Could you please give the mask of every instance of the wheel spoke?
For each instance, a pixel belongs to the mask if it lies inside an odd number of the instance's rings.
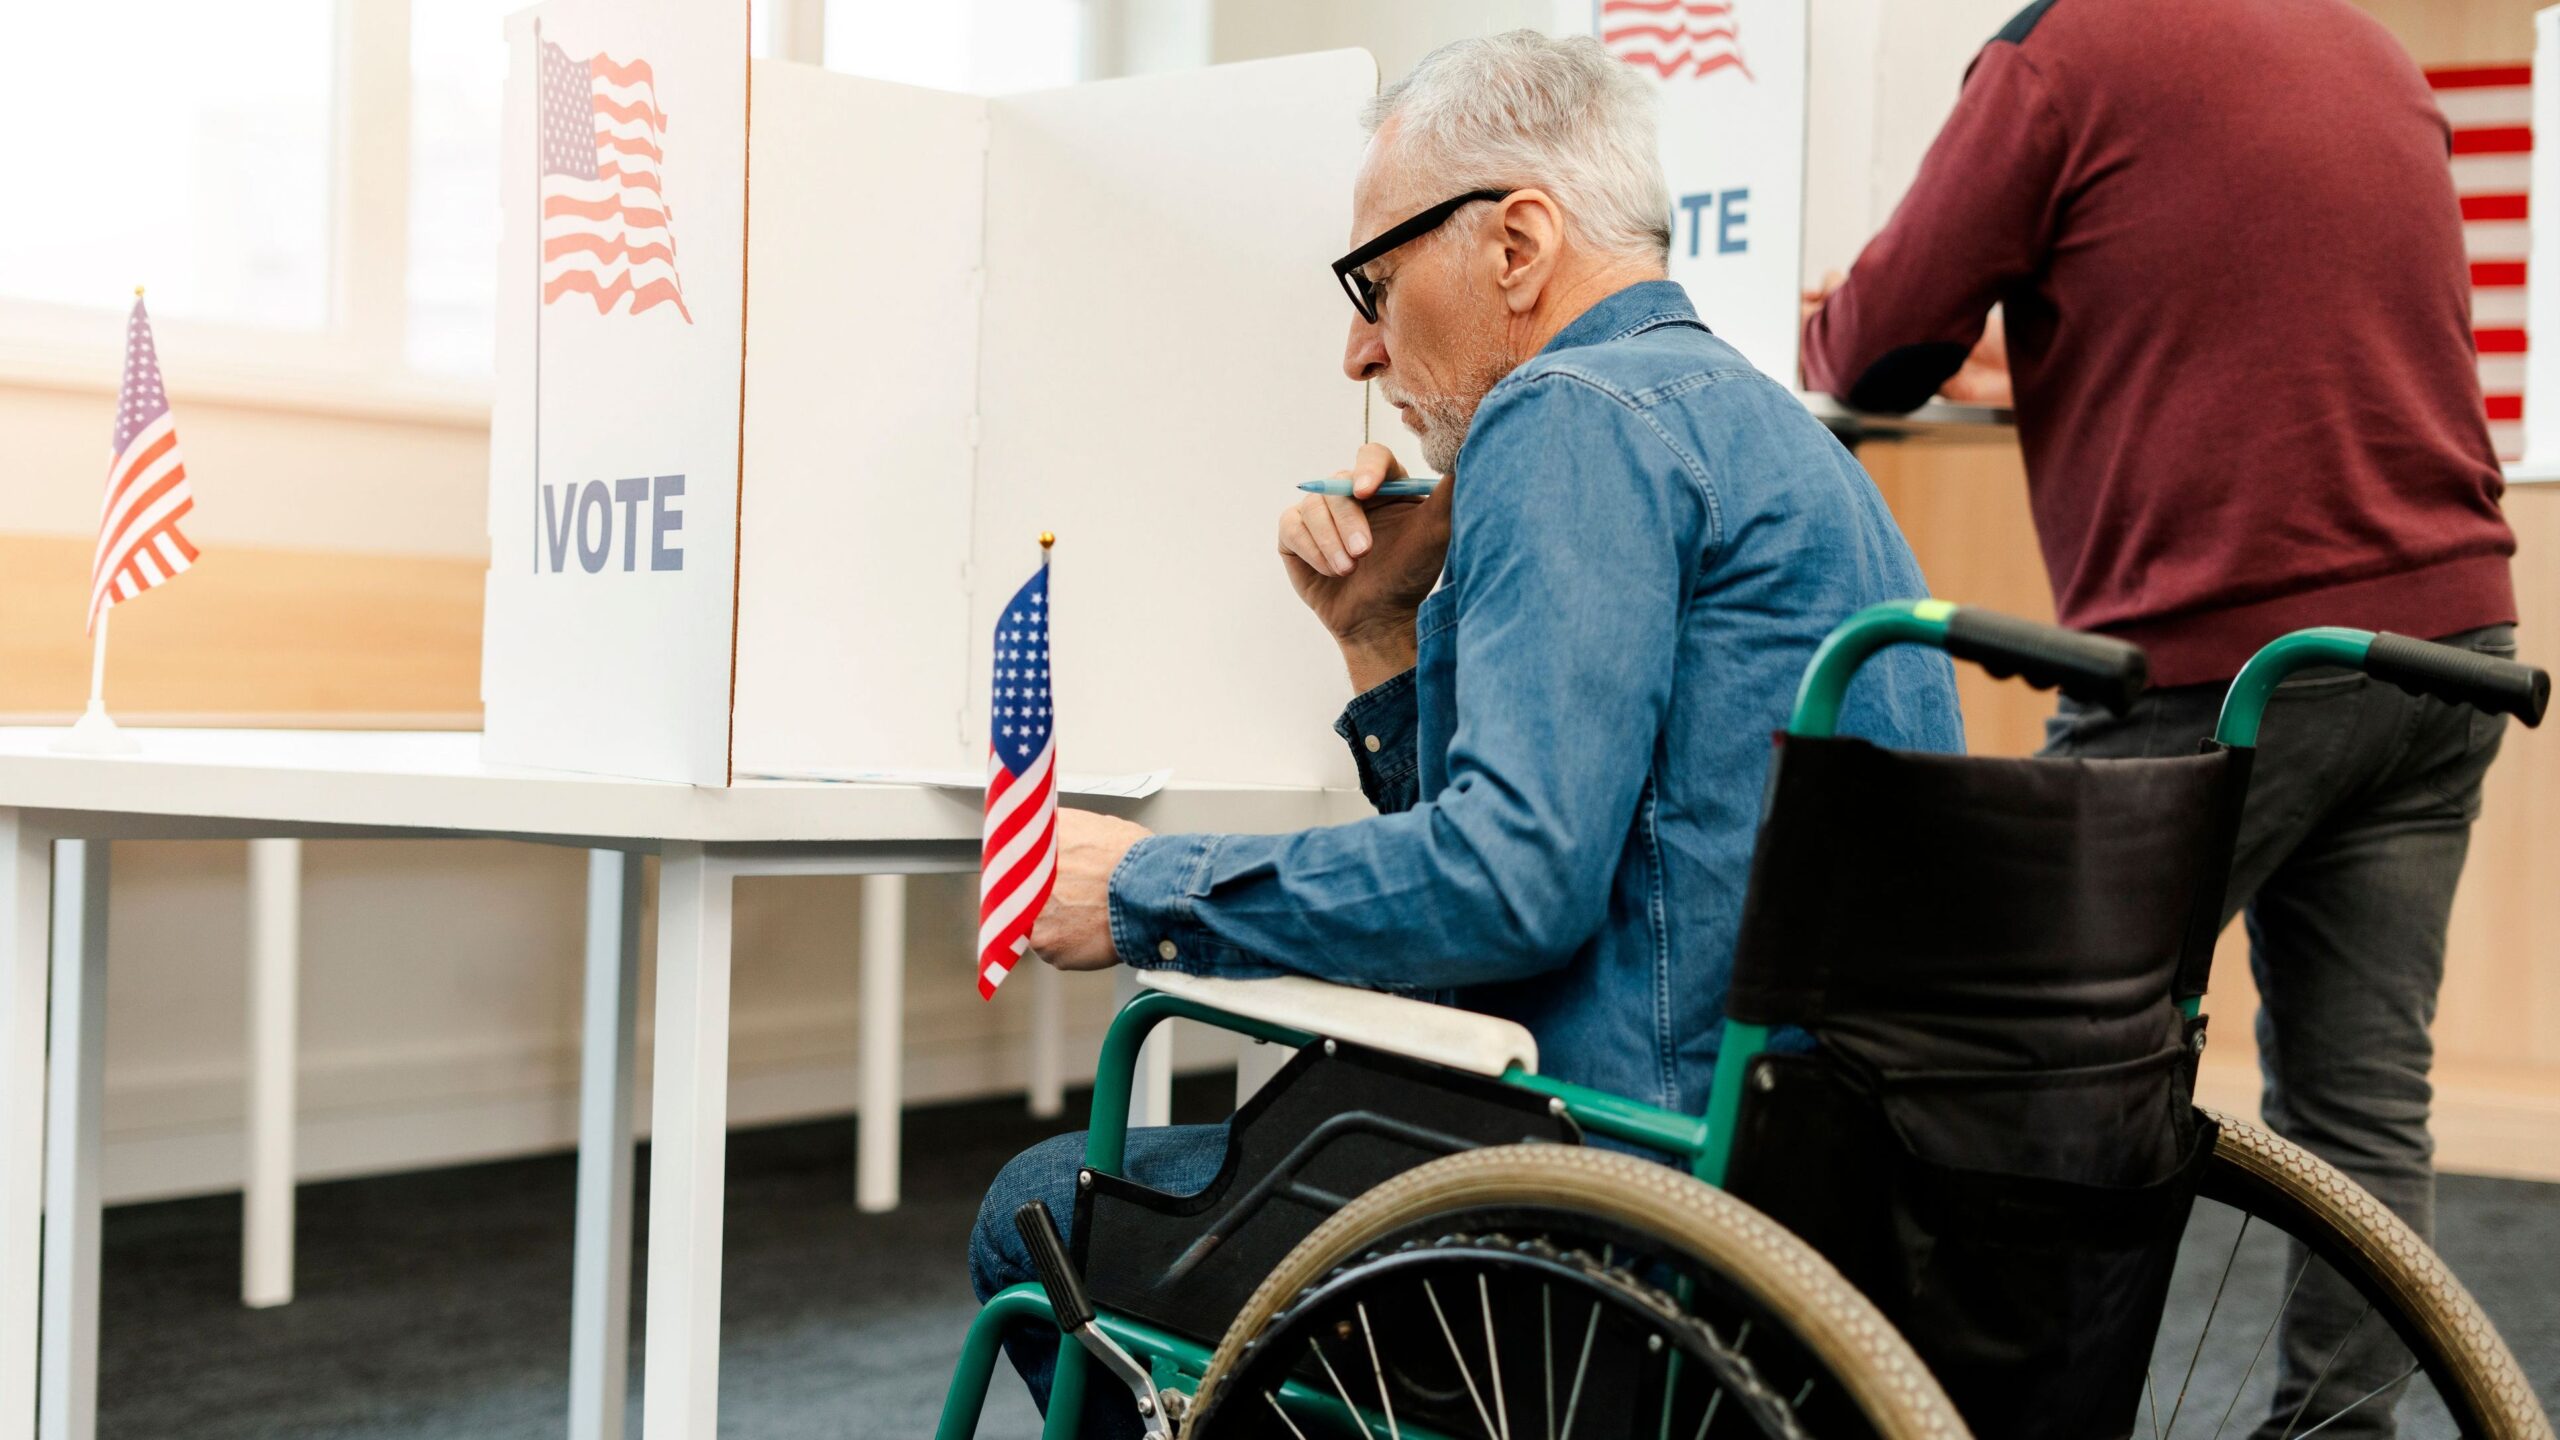
[[[1719,1382],[1717,1390],[1711,1397],[1696,1434],[1693,1440],[1704,1440],[1726,1393],[1725,1387]],[[1748,1339],[1754,1322],[1746,1319],[1738,1329],[1731,1353],[1737,1358]]]
[[[2165,1436],[2173,1436],[2175,1424],[2192,1380],[2220,1301],[2226,1288],[2239,1251],[2254,1217],[2244,1213],[2241,1226],[2236,1234],[2201,1329],[2185,1375],[2182,1380],[2168,1418],[2160,1433]]]
[[[2157,1404],[2155,1378],[2149,1366],[2146,1366],[2145,1391],[2153,1436],[2153,1440],[2162,1440],[2160,1429],[2160,1414]]]
[[[1704,1440],[1726,1393],[1721,1384],[1711,1399],[1693,1440]]]
[[[2357,1400],[2296,1436],[2293,1440],[2305,1440],[2338,1419],[2371,1401],[2378,1396],[2407,1380],[2419,1370],[2419,1364],[2414,1363],[2399,1375],[2370,1391]]]
[[[1496,1435],[1494,1422],[1485,1405],[1471,1372],[1454,1338],[1454,1334],[1431,1283],[1427,1280],[1422,1283],[1427,1299],[1435,1315],[1470,1398],[1490,1440]]]
[[[2288,1421],[2284,1434],[2284,1440],[2298,1440],[2294,1430],[2313,1399],[2317,1394],[2362,1323],[2373,1311],[2369,1302],[2340,1339]]]
[[[1351,1399],[1344,1383],[1315,1339],[1310,1336],[1309,1343],[1326,1374],[1333,1384],[1346,1410],[1359,1427],[1364,1440],[1374,1440],[1374,1432],[1357,1406]]]
[[[2306,1251],[2303,1261],[2260,1341],[2211,1439],[2219,1440],[2269,1343],[2276,1332],[2294,1296],[2314,1259]]]
[[[1267,1403],[1279,1417],[1292,1435],[1298,1440],[1307,1440],[1305,1434],[1289,1415],[1285,1408],[1281,1406],[1272,1391],[1267,1389],[1263,1392]]]
[[[1355,1302],[1355,1309],[1359,1317],[1380,1399],[1381,1407],[1390,1440],[1401,1440],[1392,1407],[1392,1401],[1385,1383],[1373,1332],[1364,1302]]]
[[[1552,1286],[1541,1284],[1542,1340],[1542,1371],[1545,1399],[1546,1440],[1556,1440],[1556,1428],[1552,1331]]]
[[[1601,1306],[1595,1301],[1588,1321],[1575,1376],[1569,1393],[1561,1440],[1570,1440],[1575,1416],[1596,1334],[1596,1328]]]
[[[1494,1391],[1496,1419],[1501,1440],[1510,1440],[1507,1411],[1489,1296],[1488,1276],[1479,1271],[1478,1284],[1488,1356],[1488,1386]]]

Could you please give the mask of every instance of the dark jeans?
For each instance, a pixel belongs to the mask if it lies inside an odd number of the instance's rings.
[[[981,1303],[1011,1285],[1037,1279],[1013,1221],[1014,1210],[1029,1199],[1043,1200],[1072,1244],[1076,1193],[1086,1136],[1080,1132],[1052,1137],[1017,1156],[1000,1171],[985,1198],[969,1244],[972,1284]],[[1130,1178],[1176,1195],[1196,1193],[1214,1179],[1225,1155],[1228,1128],[1223,1124],[1135,1128],[1128,1133],[1124,1170]],[[1097,1365],[1089,1365],[1079,1440],[1137,1440],[1142,1431],[1132,1397],[1119,1381]],[[1008,1335],[1004,1349],[1040,1408],[1046,1414],[1060,1336],[1054,1328]]]
[[[2500,746],[2505,719],[2414,696],[2350,670],[2303,673],[2279,687],[2267,710],[2224,914],[2244,912],[2260,1006],[2257,1025],[2266,1124],[2357,1180],[2422,1236],[2431,1236],[2434,1200],[2429,1071],[2448,916],[2480,804],[2482,778]],[[2392,1379],[2409,1362],[2378,1319],[2359,1320],[2364,1304],[2324,1265],[2305,1278],[2286,1315],[2274,1412],[2260,1436],[2276,1440],[2325,1366],[2329,1374],[2298,1423],[2305,1430]],[[2067,699],[2048,727],[2047,755],[2113,757],[2188,755],[2213,731],[2225,686],[2210,684],[2153,690],[2122,719]],[[2323,1433],[2387,1438],[2394,1430],[2390,1407],[2378,1398]],[[2446,643],[2513,658],[2513,628],[2501,625],[2444,638]],[[2303,1260],[2295,1246],[2287,1277]]]

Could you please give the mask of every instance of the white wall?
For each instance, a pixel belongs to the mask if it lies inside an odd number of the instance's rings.
[[[426,407],[398,416],[201,399],[190,393],[182,357],[165,356],[165,364],[196,507],[185,529],[200,546],[232,544],[431,556],[485,555],[486,416]],[[73,535],[95,534],[117,398],[111,388],[67,382],[59,386],[0,383],[0,532]],[[109,383],[117,376],[110,356],[98,372]]]

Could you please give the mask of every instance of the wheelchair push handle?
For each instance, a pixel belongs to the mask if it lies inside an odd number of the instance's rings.
[[[1786,732],[1816,739],[1834,734],[1842,699],[1858,666],[1879,649],[1905,643],[1933,646],[1978,665],[1997,678],[2017,677],[2040,689],[2058,689],[2067,696],[2123,713],[2148,684],[2148,659],[2139,648],[2123,641],[1933,599],[1884,602],[1861,609],[1826,636],[1806,669]]]
[[[1068,1255],[1064,1240],[1045,1202],[1034,1199],[1019,1206],[1014,1213],[1015,1226],[1024,1243],[1036,1275],[1047,1293],[1060,1329],[1073,1333],[1092,1323],[1096,1310]]]
[[[2284,679],[2298,671],[2325,667],[2358,670],[2412,693],[2516,717],[2528,726],[2539,725],[2549,703],[2550,679],[2544,670],[2463,649],[2391,634],[2339,627],[2315,627],[2282,635],[2253,654],[2227,691],[2215,737],[2219,743],[2236,747],[2255,747],[2263,713]]]
[[[2541,723],[2550,701],[2551,676],[2542,669],[2472,651],[2384,632],[2376,634],[2366,654],[2365,672],[2409,692],[2516,718],[2530,728]]]
[[[2036,689],[2057,689],[2071,698],[2101,706],[2121,716],[2148,685],[2148,657],[2138,646],[2108,637],[2035,622],[1972,607],[1958,607],[1947,620],[1944,647],[1952,657],[1972,661],[1996,678],[2017,677]]]

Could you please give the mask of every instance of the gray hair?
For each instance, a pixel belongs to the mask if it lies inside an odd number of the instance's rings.
[[[1400,156],[1451,192],[1536,186],[1552,195],[1584,242],[1611,255],[1666,262],[1671,241],[1671,199],[1656,147],[1655,101],[1651,86],[1589,36],[1556,39],[1524,29],[1442,45],[1370,101],[1360,118],[1372,136],[1390,120],[1397,121]]]

